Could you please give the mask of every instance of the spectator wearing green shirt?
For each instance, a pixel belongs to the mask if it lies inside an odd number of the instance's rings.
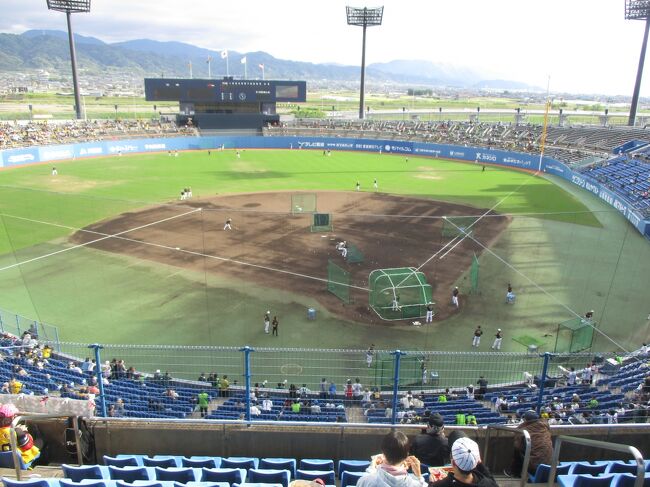
[[[200,414],[202,418],[206,416],[208,412],[208,407],[210,398],[209,397],[208,393],[204,390],[202,390],[197,396],[197,400],[199,408]]]
[[[297,400],[293,402],[291,406],[291,409],[293,413],[300,413],[301,408],[301,404]]]

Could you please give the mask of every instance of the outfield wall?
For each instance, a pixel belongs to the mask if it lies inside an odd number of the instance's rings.
[[[498,165],[533,171],[537,170],[560,177],[594,194],[623,214],[642,235],[650,236],[650,222],[632,208],[631,203],[603,186],[597,181],[584,174],[574,172],[566,165],[548,157],[541,158],[535,155],[500,150],[429,143],[376,139],[286,136],[269,137],[251,136],[213,136],[209,137],[187,137],[131,139],[33,147],[0,151],[0,169],[30,164],[52,162],[79,158],[175,150],[203,150],[219,148],[262,149],[303,149],[377,152],[391,154],[426,156],[448,159]]]

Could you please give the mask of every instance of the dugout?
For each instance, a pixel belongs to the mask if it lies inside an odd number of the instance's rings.
[[[369,304],[381,319],[388,320],[416,319],[426,317],[426,310],[427,304],[432,302],[432,289],[423,273],[411,267],[403,267],[372,270],[369,276]]]
[[[276,112],[276,103],[281,102],[298,103],[306,101],[306,81],[272,80],[258,80],[234,79],[234,76],[218,79],[145,78],[145,100],[153,102],[171,101],[179,103],[179,112],[176,119],[178,125],[192,125],[201,129],[255,129],[260,132],[265,126],[279,123],[279,116]]]

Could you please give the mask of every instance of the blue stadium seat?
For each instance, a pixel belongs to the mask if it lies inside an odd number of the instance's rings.
[[[570,475],[590,474],[596,476],[605,473],[608,465],[606,464],[591,464],[587,462],[575,462],[569,472]]]
[[[636,475],[627,473],[621,473],[616,475],[616,480],[612,483],[613,487],[634,487],[636,479]],[[650,487],[650,475],[646,473],[644,477],[643,487]]]
[[[370,465],[370,461],[364,460],[340,460],[338,464],[338,474],[340,479],[343,472],[365,472]]]
[[[47,480],[41,479],[33,479],[21,481],[7,479],[7,478],[3,476],[2,481],[6,487],[53,487],[51,483]]]
[[[81,482],[82,480],[105,479],[105,475],[100,467],[96,465],[80,466],[75,466],[63,464],[62,469],[64,477],[74,482]]]
[[[610,461],[612,462],[607,462],[607,466],[606,473],[630,473],[635,475],[637,472],[637,467],[636,463],[629,462],[615,461]]]
[[[191,481],[198,481],[192,468],[185,468],[171,467],[167,468],[155,467],[155,476],[156,480],[165,481],[172,481],[184,484]]]
[[[562,487],[610,487],[617,474],[608,474],[596,476],[588,474],[579,474],[577,475],[572,474],[568,475],[562,475],[558,476],[558,484]],[[618,475],[624,475],[623,473]]]
[[[148,467],[159,467],[164,468],[173,467],[177,467],[179,466],[174,458],[170,457],[166,458],[153,458],[145,456],[142,460],[143,466]]]
[[[107,481],[103,480],[87,481],[79,482],[75,482],[65,479],[59,479],[58,484],[59,482],[59,487],[108,487]]]
[[[246,475],[247,471],[245,469],[233,468],[223,468],[211,469],[203,468],[201,471],[201,482],[227,482],[231,484],[235,483],[242,484],[246,479]]]
[[[226,458],[222,458],[221,463],[221,468],[238,468],[248,470],[252,468],[258,468],[259,460],[258,458],[248,457],[228,457]]]
[[[329,470],[334,470],[334,464],[333,460],[327,459],[302,459],[299,463],[299,469],[304,470],[322,470],[320,471]]]
[[[249,469],[247,477],[247,481],[251,483],[265,483],[282,484],[283,487],[288,487],[289,481],[290,483],[291,474],[289,470],[265,469]]]
[[[529,475],[529,483],[547,483],[549,478],[550,470],[550,465],[539,464],[534,475]],[[567,475],[570,469],[573,465],[572,461],[565,463],[560,463],[557,467],[556,472],[555,479],[556,481],[559,475]]]
[[[290,458],[261,458],[259,464],[259,469],[272,469],[289,470],[291,474],[291,479],[295,478],[297,465],[296,459]]]
[[[219,468],[222,460],[218,457],[204,457],[202,458],[198,457],[194,457],[186,458],[188,457],[183,457],[181,462],[183,467],[202,468]]]
[[[112,457],[107,455],[103,455],[104,465],[117,467],[140,466],[135,456],[131,457],[123,456],[119,457]]]
[[[7,451],[5,452],[0,452],[0,468],[7,468],[14,469],[14,456],[12,451]],[[18,458],[21,470],[26,470],[30,467],[32,462],[25,464],[21,456],[19,454]]]
[[[133,482],[137,480],[142,480],[146,481],[150,479],[148,470],[144,467],[134,467],[132,466],[122,467],[108,466],[110,478],[112,480],[121,480],[127,482]]]
[[[161,482],[151,481],[138,481],[131,483],[117,480],[115,484],[118,487],[164,487]]]
[[[311,480],[320,479],[327,485],[335,485],[336,481],[336,478],[334,470],[308,470],[298,469],[296,474],[296,478],[300,480]]]
[[[340,487],[344,487],[355,486],[358,481],[365,473],[365,472],[344,471],[341,476],[341,480]]]

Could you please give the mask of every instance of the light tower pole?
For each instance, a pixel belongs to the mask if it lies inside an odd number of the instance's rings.
[[[371,8],[357,8],[348,6],[346,9],[348,25],[360,26],[363,28],[362,45],[361,75],[360,78],[360,96],[359,119],[364,119],[365,79],[365,61],[366,39],[366,31],[367,27],[378,26],[382,24],[383,14],[383,7]]]
[[[628,122],[628,126],[634,126],[637,112],[642,77],[650,27],[650,0],[625,0],[625,18],[628,20],[645,20],[645,27],[643,41],[638,66],[634,90],[632,98],[630,112]]]
[[[74,39],[71,21],[71,13],[85,13],[90,11],[91,4],[91,0],[47,0],[47,5],[48,9],[66,13],[68,33],[72,71],[76,118],[83,119],[76,64],[76,55]]]

